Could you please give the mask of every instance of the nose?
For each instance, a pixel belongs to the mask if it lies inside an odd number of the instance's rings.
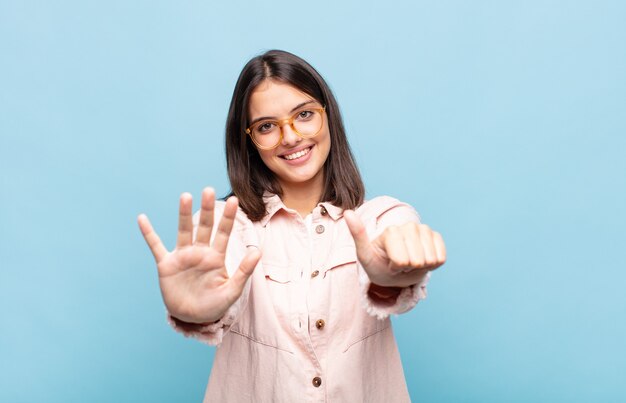
[[[289,123],[284,123],[281,127],[283,137],[281,144],[285,146],[291,146],[297,144],[303,139],[297,134]]]

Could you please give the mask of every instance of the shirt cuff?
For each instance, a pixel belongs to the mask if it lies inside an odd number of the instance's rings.
[[[215,346],[220,344],[225,334],[237,317],[239,303],[235,303],[229,308],[221,319],[213,323],[207,324],[200,324],[184,322],[174,317],[168,312],[167,315],[167,321],[177,332],[181,333],[186,337],[194,338],[206,344]]]
[[[428,271],[421,281],[414,285],[403,288],[397,297],[386,300],[375,299],[370,296],[369,289],[372,283],[360,263],[357,262],[359,273],[359,281],[363,305],[368,314],[376,317],[381,320],[386,318],[393,314],[400,314],[411,310],[419,301],[427,297],[427,285],[431,273]]]

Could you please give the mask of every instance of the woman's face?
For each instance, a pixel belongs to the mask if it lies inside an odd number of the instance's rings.
[[[324,111],[322,130],[315,136],[306,140],[299,136],[287,122],[282,125],[283,139],[276,148],[269,150],[258,149],[261,158],[265,164],[276,176],[283,187],[291,185],[311,185],[320,189],[310,189],[320,191],[323,185],[323,167],[329,153],[331,144],[327,118]],[[257,86],[250,96],[249,111],[249,123],[259,118],[267,118],[279,120],[291,117],[301,104],[310,102],[307,106],[322,108],[322,106],[310,96],[290,85],[276,80],[266,79]]]

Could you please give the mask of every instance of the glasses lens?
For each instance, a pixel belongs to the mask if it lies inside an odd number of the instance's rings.
[[[296,131],[303,137],[312,137],[318,134],[322,127],[323,122],[323,118],[320,110],[312,109],[305,109],[307,110],[302,110],[295,114],[293,118],[293,126]]]
[[[276,122],[270,121],[263,121],[254,125],[252,129],[252,135],[256,144],[264,148],[271,148],[278,144],[280,140],[281,130]]]

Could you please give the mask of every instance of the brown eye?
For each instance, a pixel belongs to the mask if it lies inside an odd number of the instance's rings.
[[[273,123],[269,122],[259,124],[256,128],[256,131],[262,134],[267,133],[273,129],[274,125]]]
[[[306,120],[310,119],[313,115],[314,113],[313,111],[305,110],[300,112],[297,115],[297,119],[300,120]]]

